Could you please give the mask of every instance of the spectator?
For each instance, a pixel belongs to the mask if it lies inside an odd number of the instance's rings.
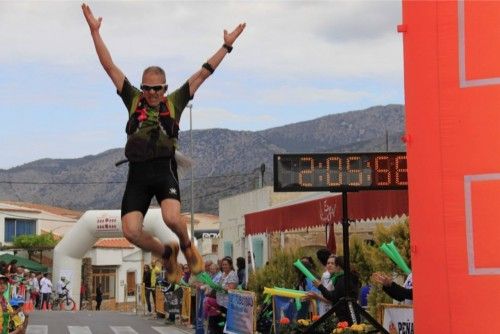
[[[210,271],[209,273],[212,279],[212,280],[215,284],[219,284],[221,280],[222,276],[222,272],[219,270],[219,266],[215,263],[213,263],[210,267]]]
[[[246,276],[245,263],[245,259],[242,257],[238,257],[236,262],[237,266],[238,285],[242,287],[244,290],[246,287]]]
[[[65,290],[69,282],[67,282],[65,277],[63,276],[61,276],[59,280],[56,284],[56,291],[59,297],[59,298],[63,298],[64,294],[65,294]]]
[[[329,291],[334,291],[334,286],[331,278],[334,274],[335,266],[335,256],[329,256],[326,263],[326,269],[322,276],[320,280],[321,284]],[[318,314],[321,316],[325,314],[332,306],[331,302],[320,293],[315,293],[313,292],[308,295],[313,298],[318,300]],[[322,262],[322,259],[319,260]]]
[[[7,267],[7,274],[16,274],[17,272],[17,261],[18,260],[14,259],[13,260],[12,259]]]
[[[223,291],[217,291],[216,295],[216,299],[219,306],[220,306],[220,310],[223,315],[227,314],[228,298],[228,291],[232,289],[236,289],[238,282],[238,277],[234,269],[232,260],[229,256],[222,259],[222,274],[220,284],[222,287]]]
[[[212,260],[206,260],[204,264],[205,269],[203,270],[207,273],[209,273],[210,266],[214,263],[213,262]]]
[[[390,297],[399,301],[405,301],[406,304],[411,304],[413,299],[412,282],[412,273],[410,273],[402,286],[399,285],[394,282],[391,277],[383,273],[377,272],[371,276],[372,281],[376,283],[381,284],[384,292],[388,294]]]
[[[31,273],[29,278],[28,281],[28,288],[31,301],[32,299],[33,305],[36,309],[39,305],[40,290],[40,286],[37,278],[35,273]]]
[[[157,282],[160,277],[161,273],[161,268],[158,263],[158,261],[153,261],[151,267],[151,285],[153,300],[154,306],[153,310],[156,310],[156,288]]]
[[[25,327],[26,317],[23,311],[24,299],[20,297],[10,299],[10,303],[12,310],[11,317],[9,325],[9,334],[18,333],[24,333],[23,328]]]
[[[182,265],[182,274],[183,272],[182,278],[185,283],[188,283],[190,279],[191,275],[190,269],[188,265],[187,264],[183,264],[185,265]]]
[[[326,267],[328,259],[329,259],[332,254],[328,249],[324,248],[320,249],[316,252],[316,255],[320,263],[325,267]]]
[[[38,272],[36,275],[36,279],[38,283],[39,291],[38,300],[37,298],[36,304],[39,310],[40,309],[42,308],[41,302],[42,300],[41,286],[40,284],[43,277],[41,272]]]
[[[96,298],[95,296],[96,304],[96,311],[100,311],[101,304],[103,299],[103,295],[102,286],[99,282],[96,287]]]
[[[150,314],[152,310],[151,307],[150,295],[153,294],[154,296],[154,291],[151,287],[151,281],[152,283],[151,276],[151,271],[150,266],[146,264],[144,267],[143,276],[143,283],[145,287],[145,299],[147,306],[147,313]]]
[[[208,320],[208,334],[223,334],[223,326],[220,326],[220,323],[225,321],[225,317],[222,313],[216,300],[216,293],[213,289],[209,294],[205,296],[204,303],[204,313]]]
[[[47,273],[45,273],[40,281],[40,290],[42,295],[41,306],[42,310],[45,306],[47,310],[48,309],[50,308],[49,301],[50,303],[50,298],[52,291],[52,287],[53,289],[52,283],[50,279],[50,275]]]
[[[342,256],[335,257],[334,263],[333,274],[331,279],[334,286],[332,291],[328,290],[319,280],[314,280],[313,283],[320,291],[324,297],[330,301],[333,306],[342,298],[346,296],[346,290],[349,297],[356,299],[358,298],[360,285],[358,276],[355,272],[351,272],[350,275],[349,290],[345,283],[344,268],[344,261]],[[335,313],[339,321],[347,321],[351,325],[355,320],[359,321],[359,313],[355,310],[355,315],[356,319],[352,319],[349,311],[347,303],[340,303],[336,308]]]
[[[87,287],[83,280],[81,281],[80,290],[80,311],[82,308],[84,298],[86,301],[87,297]]]

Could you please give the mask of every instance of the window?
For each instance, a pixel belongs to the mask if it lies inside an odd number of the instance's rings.
[[[263,259],[264,243],[262,239],[260,238],[254,238],[252,239],[252,243],[254,254],[254,259],[256,268],[258,268],[262,267],[263,263]]]
[[[103,293],[103,299],[114,299],[115,297],[116,267],[97,266],[93,266],[93,285],[92,298],[95,299],[97,284],[101,284],[101,288]]]
[[[5,242],[12,242],[17,236],[24,235],[32,235],[36,234],[36,220],[19,219],[11,218],[5,218]]]
[[[224,257],[228,256],[231,257],[233,256],[233,245],[231,241],[225,241],[224,244]]]

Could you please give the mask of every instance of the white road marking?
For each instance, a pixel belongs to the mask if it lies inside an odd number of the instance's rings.
[[[48,326],[46,325],[28,325],[27,328],[26,334],[48,334]]]
[[[188,334],[193,332],[191,331],[185,331],[178,328],[172,327],[168,327],[162,326],[164,327],[152,327],[152,329],[161,334],[182,334],[186,333]]]
[[[89,327],[87,326],[67,326],[68,330],[70,334],[92,334]]]
[[[110,326],[111,330],[116,334],[138,334],[132,327],[128,326]]]

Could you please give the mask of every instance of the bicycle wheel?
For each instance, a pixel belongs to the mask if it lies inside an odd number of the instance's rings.
[[[51,310],[56,311],[60,310],[61,308],[61,301],[57,299],[55,300],[53,300],[51,306]]]
[[[76,305],[73,299],[71,298],[66,298],[68,299],[63,299],[61,303],[60,304],[60,309],[66,311],[72,311],[74,310]]]

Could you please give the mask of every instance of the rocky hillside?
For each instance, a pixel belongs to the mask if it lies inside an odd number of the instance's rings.
[[[252,189],[257,186],[259,174],[257,170],[263,162],[266,166],[265,184],[272,185],[272,158],[274,153],[376,151],[396,151],[405,150],[400,138],[404,130],[404,109],[402,105],[388,105],[326,116],[312,120],[260,131],[236,131],[224,129],[193,130],[194,184],[194,204],[196,212],[208,212],[217,214],[218,199]],[[107,208],[112,209],[119,208],[126,178],[126,164],[116,168],[113,164],[123,158],[123,149],[119,148],[76,159],[42,159],[6,170],[0,170],[0,199],[40,203],[78,210],[99,209]],[[188,211],[190,207],[190,174],[181,177],[181,192],[183,199],[183,211]],[[184,153],[189,153],[189,133],[180,132],[180,148]]]

